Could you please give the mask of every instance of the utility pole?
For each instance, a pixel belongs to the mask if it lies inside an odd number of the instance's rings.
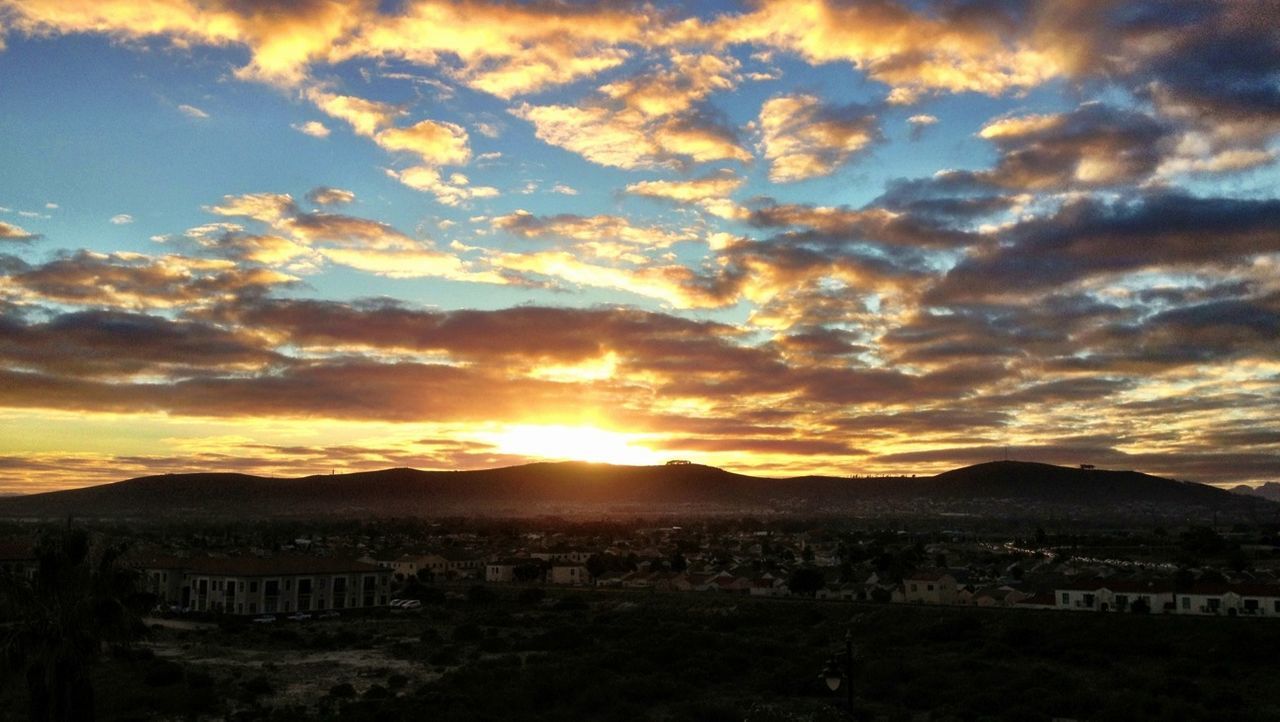
[[[854,661],[853,652],[852,630],[846,631],[845,642],[845,674],[847,682],[847,700],[848,712],[851,717],[854,715],[854,699],[853,666]]]

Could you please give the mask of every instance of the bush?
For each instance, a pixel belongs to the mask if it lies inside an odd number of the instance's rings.
[[[556,602],[553,608],[558,611],[580,611],[588,609],[588,605],[586,601],[583,597],[576,595],[572,595],[563,597]]]
[[[517,597],[518,601],[522,604],[531,605],[535,605],[542,601],[546,595],[545,591],[541,588],[537,587],[531,587],[522,590]]]
[[[354,687],[349,683],[341,683],[330,688],[329,692],[329,696],[341,699],[347,699],[355,697],[356,693]]]
[[[160,660],[151,665],[147,670],[144,676],[144,683],[152,687],[163,687],[173,685],[181,682],[184,676],[184,670],[181,665],[170,661]]]
[[[483,636],[482,632],[479,626],[473,623],[466,623],[458,625],[454,630],[452,637],[453,641],[463,643],[479,641]]]
[[[425,604],[439,605],[445,603],[447,598],[443,590],[436,588],[424,588],[417,594],[417,598]]]
[[[459,651],[457,647],[450,645],[436,650],[427,660],[432,664],[438,666],[451,666],[457,664],[460,659]]]
[[[385,699],[392,696],[391,692],[386,688],[380,685],[375,684],[366,691],[363,696],[366,699]]]
[[[186,673],[187,684],[191,689],[200,690],[212,689],[214,686],[214,679],[210,674],[197,670],[193,670]]]
[[[259,675],[246,681],[241,684],[241,699],[247,701],[251,701],[259,696],[268,695],[274,691],[274,687],[265,676]]]
[[[489,604],[495,601],[497,597],[496,593],[490,589],[482,585],[474,585],[468,589],[467,597],[468,601],[474,604]]]

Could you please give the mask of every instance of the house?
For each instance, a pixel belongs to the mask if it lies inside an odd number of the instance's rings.
[[[1055,589],[1054,593],[1057,609],[1075,611],[1108,611],[1110,607],[1110,600],[1109,593],[1104,600],[1101,591],[1103,585],[1101,581],[1091,579],[1082,581],[1075,581]]]
[[[1020,599],[1013,603],[1013,607],[1019,609],[1047,609],[1051,610],[1056,608],[1055,599],[1053,592],[1040,592],[1030,596]]]
[[[182,591],[185,580],[185,572],[189,559],[170,556],[156,556],[141,560],[135,560],[131,565],[140,569],[140,585],[143,591],[155,595],[157,599],[173,605],[182,598]]]
[[[245,615],[335,610],[386,606],[392,571],[386,568],[357,561],[321,557],[279,556],[275,557],[195,558],[181,560],[165,559],[138,563],[149,590],[158,595],[162,602],[198,611]]]
[[[430,573],[432,577],[442,579],[475,578],[484,573],[482,560],[468,552],[456,550],[446,550],[422,555],[404,555],[391,563],[392,570],[399,577],[407,578],[418,575],[422,570]]]
[[[980,607],[1008,607],[1031,595],[1007,586],[983,588],[973,593],[971,604]]]
[[[1240,597],[1240,604],[1238,613],[1245,616],[1280,617],[1280,587],[1268,585],[1251,584],[1235,585],[1234,590]]]
[[[1242,597],[1231,585],[1220,583],[1197,583],[1188,590],[1177,592],[1175,596],[1175,609],[1177,614],[1194,615],[1213,615],[1236,616],[1242,606]]]
[[[1164,613],[1173,610],[1174,594],[1169,583],[1162,582],[1115,579],[1086,579],[1073,582],[1055,589],[1056,608],[1077,611],[1115,611],[1126,612],[1143,610],[1153,613]]]
[[[573,563],[584,563],[595,553],[589,549],[575,548],[553,548],[555,549],[532,552],[531,556],[544,561],[560,563],[570,562]]]
[[[1109,579],[1105,585],[1111,596],[1109,601],[1111,609],[1120,612],[1168,613],[1174,609],[1174,595],[1171,584],[1167,582]]]
[[[958,587],[956,578],[947,571],[940,570],[916,572],[903,579],[902,588],[903,600],[908,603],[927,604],[953,604],[957,603]]]
[[[585,565],[568,563],[564,564],[557,563],[552,566],[548,573],[547,579],[551,584],[576,586],[593,584],[592,577]]]
[[[525,559],[512,559],[494,560],[485,565],[485,581],[492,583],[508,583],[516,581],[516,575],[515,570],[522,565],[530,563],[531,560]]]
[[[786,580],[766,573],[766,574],[751,580],[749,590],[750,596],[773,597],[790,596],[790,591],[786,584]]]

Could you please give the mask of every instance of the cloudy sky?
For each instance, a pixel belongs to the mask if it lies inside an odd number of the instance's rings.
[[[652,463],[678,457],[756,474],[926,472],[1002,457],[1126,468],[1215,483],[1280,480],[1280,6],[1273,1],[899,0],[660,4],[401,0],[0,0],[0,491],[37,491],[164,471],[219,469],[287,475],[379,467],[476,468],[546,457]]]

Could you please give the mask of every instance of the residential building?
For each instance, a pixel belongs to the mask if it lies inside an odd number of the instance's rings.
[[[902,587],[903,599],[908,603],[945,605],[957,603],[958,587],[956,578],[946,571],[940,570],[926,571],[915,572],[904,579]]]
[[[362,562],[320,557],[280,556],[273,557],[195,558],[179,560],[167,559],[139,563],[147,589],[158,596],[162,602],[196,611],[246,615],[336,610],[385,606],[388,600],[392,571]]]

